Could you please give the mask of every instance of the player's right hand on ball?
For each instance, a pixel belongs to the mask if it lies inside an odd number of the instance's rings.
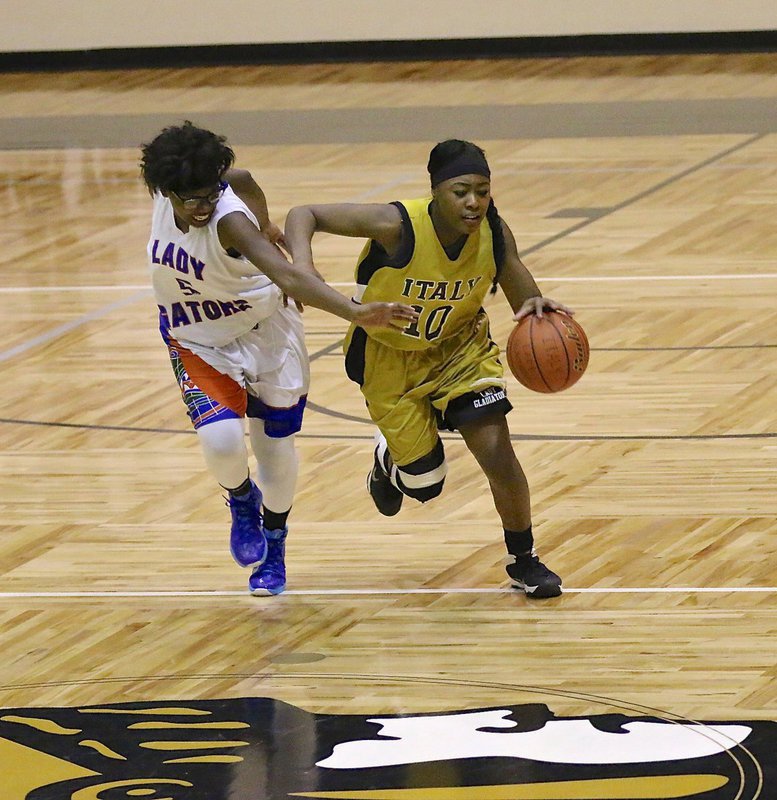
[[[374,302],[361,305],[357,309],[353,322],[361,327],[402,328],[418,320],[419,314],[414,308],[404,304],[392,302]]]
[[[536,296],[527,299],[513,317],[513,321],[518,322],[525,317],[534,314],[539,317],[543,317],[543,310],[559,311],[567,314],[571,316],[575,313],[572,309],[548,297]]]

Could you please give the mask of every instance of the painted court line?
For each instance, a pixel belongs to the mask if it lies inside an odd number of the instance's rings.
[[[120,591],[26,592],[0,592],[0,599],[23,599],[50,598],[54,599],[77,598],[104,598],[127,597],[147,598],[154,597],[217,597],[248,596],[247,591],[219,590],[191,591]],[[288,590],[284,592],[284,596],[347,596],[358,595],[365,596],[435,594],[511,594],[516,590],[508,588],[418,588],[414,589],[326,589]],[[773,587],[644,587],[622,588],[564,588],[564,594],[632,594],[666,594],[681,593],[685,594],[740,593],[777,593],[777,586]]]
[[[146,285],[75,285],[63,286],[32,286],[0,287],[0,293],[7,294],[33,292],[44,292],[48,293],[61,292],[100,291],[142,291],[151,292],[150,286]]]
[[[710,281],[733,280],[770,280],[777,279],[777,273],[734,273],[730,274],[709,275],[705,274],[691,275],[597,276],[540,276],[539,280],[546,282],[639,282],[662,281]],[[89,286],[32,286],[0,287],[0,294],[7,294],[33,292],[43,292],[51,294],[57,292],[98,291],[151,291],[147,285],[93,285]],[[354,282],[329,282],[332,287],[352,287]]]
[[[732,274],[710,275],[667,275],[645,276],[578,276],[550,277],[540,276],[539,280],[545,282],[625,282],[650,281],[707,281],[752,279],[756,280],[777,278],[777,273],[763,273],[761,274]]]
[[[557,167],[545,166],[541,167],[523,166],[515,168],[512,162],[504,162],[498,159],[490,160],[492,168],[496,167],[501,176],[519,176],[530,174],[566,175],[571,174],[646,174],[665,173],[671,166],[657,166],[635,167],[623,165],[611,167],[576,166],[566,167]],[[46,178],[26,178],[22,181],[9,178],[0,180],[0,188],[11,189],[34,186],[79,187],[120,185],[138,187],[138,181],[134,178],[87,178],[80,176],[54,179]],[[708,165],[707,169],[714,171],[726,171],[730,172],[756,170],[772,170],[774,166],[773,162],[761,162],[729,163],[715,163]],[[415,172],[410,172],[386,184],[369,191],[369,195],[374,195],[377,191],[386,192],[395,185],[418,181],[419,175]],[[311,168],[303,171],[306,177],[316,176],[322,179],[331,178],[337,170],[322,168]],[[287,170],[278,168],[275,180],[279,181],[284,177],[284,183],[288,183]],[[139,203],[144,196],[139,193],[136,199]],[[271,168],[264,172],[270,174],[275,171]]]
[[[129,305],[146,296],[147,292],[143,292],[109,304],[86,314],[67,323],[57,326],[43,334],[32,338],[23,343],[0,352],[0,361],[4,361],[28,351],[39,345],[44,344],[76,329],[85,323],[99,319],[109,315],[114,311]]]

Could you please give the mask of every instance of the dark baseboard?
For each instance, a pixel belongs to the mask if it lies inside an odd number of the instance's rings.
[[[777,51],[777,30],[728,32],[590,35],[546,37],[295,43],[124,48],[0,53],[0,71],[54,71],[277,64],[301,64],[331,62],[406,61],[493,58],[528,58],[619,55],[769,52]]]

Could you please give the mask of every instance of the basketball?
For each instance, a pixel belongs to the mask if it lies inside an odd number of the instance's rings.
[[[546,310],[541,318],[533,314],[521,319],[511,332],[507,342],[506,355],[508,365],[512,373],[521,384],[530,390],[543,393],[554,393],[562,391],[574,385],[584,373],[588,365],[590,348],[585,332],[574,318],[564,313]]]

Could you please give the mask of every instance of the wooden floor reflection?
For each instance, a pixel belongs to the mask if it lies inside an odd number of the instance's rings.
[[[136,114],[170,116],[170,122],[227,111],[346,109],[365,141],[331,141],[337,131],[310,131],[305,144],[250,143],[237,147],[239,166],[249,167],[264,187],[277,223],[294,204],[318,201],[386,201],[426,192],[425,159],[433,142],[408,127],[382,136],[369,109],[487,105],[503,116],[516,104],[543,106],[554,126],[563,104],[738,100],[777,97],[774,55],[422,63],[0,76],[5,132],[21,117],[50,127],[76,115],[106,129],[104,147],[21,150],[9,140],[0,154],[4,216],[0,281],[3,446],[0,464],[0,700],[7,709],[270,699],[314,715],[420,715],[540,705],[559,718],[604,716],[765,723],[764,741],[774,742],[777,570],[775,477],[777,473],[776,264],[777,132],[756,123],[742,134],[716,130],[633,136],[605,118],[597,136],[481,138],[491,164],[495,198],[543,292],[575,308],[593,347],[589,372],[571,391],[555,396],[533,395],[510,380],[511,432],[532,486],[538,547],[544,559],[564,577],[566,593],[556,601],[532,602],[507,587],[500,527],[484,480],[457,435],[444,436],[451,472],[442,498],[387,519],[377,516],[364,489],[373,433],[357,389],[345,379],[340,352],[344,323],[309,308],[304,314],[313,367],[311,404],[299,442],[301,474],[288,548],[289,591],[274,599],[252,598],[227,549],[228,510],[204,467],[159,340],[144,261],[150,202],[138,179],[137,148],[110,145],[110,134]],[[323,236],[316,240],[319,269],[346,293],[361,242]],[[757,797],[764,780],[751,760],[724,788],[689,787],[695,794],[600,794],[609,797]],[[504,299],[489,299],[493,336],[504,344],[512,324]],[[301,796],[361,797],[347,780]],[[573,779],[535,764],[522,783]],[[439,785],[427,777],[408,783],[417,798]],[[642,773],[616,770],[618,780],[641,779]],[[572,787],[564,797],[594,797]]]

